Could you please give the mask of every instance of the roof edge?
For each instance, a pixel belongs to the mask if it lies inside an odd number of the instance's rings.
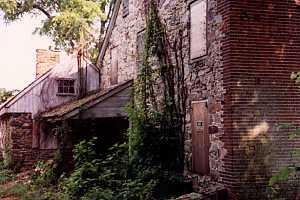
[[[34,87],[39,83],[49,76],[52,69],[49,70],[41,76],[33,81],[23,89],[17,94],[11,98],[7,100],[7,101],[0,105],[0,116],[4,114],[6,111],[2,109],[7,108],[8,108],[17,101],[21,98],[26,94]]]
[[[104,39],[103,44],[99,53],[99,55],[97,59],[96,66],[100,68],[102,64],[101,62],[103,61],[105,55],[109,42],[109,40],[112,34],[113,29],[115,25],[118,15],[121,3],[121,0],[115,0],[112,17],[109,23]]]
[[[112,88],[105,93],[97,97],[96,98],[84,103],[84,104],[79,106],[81,110],[86,110],[99,103],[124,90],[132,86],[134,81],[132,79],[127,81],[126,81],[121,84],[116,86],[113,88]],[[77,112],[75,111],[79,109],[78,107],[77,107],[68,111],[62,115],[56,116],[51,116],[47,117],[43,116],[46,112],[43,115],[42,113],[42,118],[49,121],[53,121],[53,122],[71,118],[75,116],[76,116]],[[81,99],[74,101],[75,102],[80,100]],[[60,106],[58,107],[63,107],[64,105]]]

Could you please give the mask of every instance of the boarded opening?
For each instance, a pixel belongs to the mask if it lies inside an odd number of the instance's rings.
[[[208,124],[208,115],[207,102],[205,101],[198,101],[196,102],[192,102],[192,154],[193,171],[198,174],[209,174],[209,145]]]
[[[110,81],[111,85],[115,85],[118,84],[118,50],[119,49],[115,48],[111,50],[111,68]]]
[[[193,59],[201,57],[206,55],[207,51],[206,40],[207,40],[206,35],[207,31],[206,30],[207,23],[206,21],[207,5],[207,1],[205,0],[200,0],[193,2],[190,6],[190,14],[191,22],[190,39],[191,37],[190,43],[191,41],[190,47],[190,51],[191,59]]]

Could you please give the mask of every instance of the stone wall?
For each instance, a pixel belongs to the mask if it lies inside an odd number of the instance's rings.
[[[190,60],[189,51],[190,47],[189,42],[190,19],[189,18],[189,1],[183,0],[166,0],[161,2],[159,9],[161,20],[165,22],[169,39],[173,42],[180,29],[183,33],[183,49],[186,80],[188,89],[187,120],[185,149],[186,165],[186,172],[191,172],[192,168],[191,159],[192,146],[191,133],[191,119],[190,114],[192,101],[208,100],[209,110],[209,125],[213,125],[218,127],[218,133],[210,136],[210,162],[211,174],[215,180],[221,180],[220,173],[223,169],[223,160],[227,152],[221,139],[224,134],[223,125],[223,108],[225,91],[223,85],[223,72],[222,41],[224,37],[223,23],[220,6],[216,0],[208,0],[207,27],[208,52],[206,56],[194,61]],[[129,0],[129,15],[123,19],[122,5],[110,40],[106,54],[102,71],[102,87],[105,88],[109,86],[111,63],[111,49],[118,48],[119,62],[119,82],[135,77],[138,70],[137,36],[145,29],[145,21],[143,1],[135,0]]]
[[[2,157],[7,160],[12,167],[16,169],[21,171],[31,169],[38,160],[48,160],[53,159],[56,151],[56,149],[46,149],[32,148],[33,124],[32,115],[29,113],[14,113],[5,116],[1,118],[1,124],[0,128],[1,136],[1,149]]]
[[[31,114],[29,113],[24,113],[20,114],[11,114],[9,118],[8,117],[9,132],[6,133],[10,135],[10,137],[9,141],[11,142],[10,147],[9,156],[11,156],[11,161],[16,168],[21,169],[27,169],[31,168],[31,167],[35,161],[35,158],[33,154],[32,147],[32,121]]]
[[[122,5],[121,5],[114,29],[110,39],[109,46],[105,55],[103,66],[104,66],[101,71],[102,75],[102,88],[106,88],[110,86],[111,68],[111,50],[117,47],[118,55],[118,83],[122,82],[126,80],[134,78],[136,76],[137,68],[137,34],[145,29],[145,20],[143,8],[143,1],[133,0],[129,0],[129,14],[125,17],[123,17],[123,9]]]

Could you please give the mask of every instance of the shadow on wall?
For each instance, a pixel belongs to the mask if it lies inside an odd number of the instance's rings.
[[[300,41],[299,34],[300,11],[294,0],[290,1],[261,0],[257,1],[247,0],[243,1],[234,1],[232,12],[233,16],[230,26],[231,31],[235,33],[231,41],[232,47],[231,51],[229,75],[230,85],[226,88],[230,95],[230,118],[232,127],[231,131],[233,146],[232,170],[235,177],[234,189],[240,190],[241,199],[267,199],[259,195],[266,195],[266,187],[272,174],[290,163],[290,153],[295,146],[299,145],[300,140],[290,141],[287,132],[278,129],[278,124],[287,123],[300,124],[299,112],[300,108],[300,93],[298,89],[290,78],[292,72],[299,71],[300,55]]]
[[[266,182],[270,179],[270,174],[272,163],[272,148],[273,148],[271,140],[268,134],[270,127],[266,121],[262,121],[253,128],[247,130],[246,135],[242,136],[238,147],[239,151],[243,152],[244,160],[245,163],[240,163],[245,166],[240,176],[240,181],[247,184],[243,185],[241,189],[241,195],[242,199],[247,199],[254,194],[252,194],[253,190],[249,191],[249,187],[257,187],[255,190],[260,189],[258,188],[262,186],[256,184]],[[261,198],[259,194],[255,194],[256,198]]]

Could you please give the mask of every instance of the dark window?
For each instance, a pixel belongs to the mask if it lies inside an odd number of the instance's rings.
[[[59,79],[58,81],[57,79],[58,85],[58,94],[61,95],[74,95],[75,93],[75,80],[69,79]]]
[[[125,17],[129,15],[129,0],[124,0],[122,1],[123,7],[123,17]]]

